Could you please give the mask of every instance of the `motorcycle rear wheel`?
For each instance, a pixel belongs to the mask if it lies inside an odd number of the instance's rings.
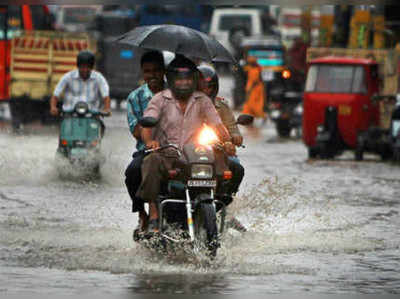
[[[290,125],[288,120],[277,120],[276,125],[276,129],[279,137],[283,138],[287,138],[290,137],[291,129]]]

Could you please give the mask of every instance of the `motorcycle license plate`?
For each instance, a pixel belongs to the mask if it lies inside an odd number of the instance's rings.
[[[262,70],[262,74],[261,74],[263,81],[272,81],[274,78],[274,72],[270,70]]]
[[[71,149],[71,155],[74,156],[86,156],[88,154],[88,150],[85,148],[75,148]]]
[[[216,180],[188,180],[188,184],[187,182],[188,187],[216,187]]]

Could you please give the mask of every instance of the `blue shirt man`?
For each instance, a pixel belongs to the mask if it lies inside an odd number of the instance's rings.
[[[150,100],[153,96],[153,92],[149,89],[148,84],[144,84],[130,93],[127,99],[127,117],[130,133],[134,134],[135,129],[140,119],[143,115],[144,110],[146,109],[148,104]],[[136,148],[139,151],[145,149],[145,145],[141,139],[137,139]]]
[[[130,93],[127,99],[127,119],[130,132],[136,140],[136,147],[137,151],[133,154],[133,158],[131,162],[128,166],[125,172],[125,183],[132,201],[132,212],[139,212],[139,226],[138,230],[143,231],[147,228],[148,217],[146,212],[144,209],[144,204],[142,200],[135,196],[137,190],[141,182],[141,166],[144,155],[145,144],[143,142],[141,138],[141,132],[142,128],[139,123],[144,111],[152,97],[157,93],[163,90],[165,86],[164,79],[165,69],[163,53],[157,51],[152,51],[144,54],[141,59],[141,68],[144,84]]]

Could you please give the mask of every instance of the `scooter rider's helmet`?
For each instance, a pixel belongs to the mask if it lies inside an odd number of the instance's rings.
[[[81,65],[88,65],[92,68],[94,67],[95,61],[95,56],[91,51],[87,50],[83,50],[82,52],[81,50],[77,56],[77,65],[78,67]]]
[[[168,66],[166,71],[166,75],[168,86],[176,97],[186,99],[190,97],[197,88],[198,76],[198,71],[196,66],[194,62],[187,58],[182,55],[177,54],[175,58],[171,62]],[[178,79],[183,79],[186,78],[193,78],[193,83],[185,87],[176,86],[175,81]]]
[[[212,100],[214,100],[218,93],[219,87],[219,79],[217,73],[214,68],[210,65],[205,64],[201,64],[201,65],[197,67],[200,73],[199,88],[202,89],[205,87],[209,87],[212,91],[210,95],[209,95]]]

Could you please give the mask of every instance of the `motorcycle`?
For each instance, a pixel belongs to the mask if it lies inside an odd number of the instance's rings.
[[[101,163],[105,160],[100,150],[103,131],[102,125],[100,121],[100,117],[109,116],[106,113],[90,111],[87,103],[83,102],[78,102],[75,106],[74,110],[70,112],[63,112],[61,115],[62,118],[60,126],[58,147],[56,153],[56,164],[59,171],[60,175],[64,175],[80,173],[85,174],[99,174]]]
[[[275,124],[276,129],[278,136],[286,138],[290,136],[292,130],[295,130],[296,137],[300,138],[302,133],[302,116],[303,112],[302,95],[302,91],[294,89],[283,91],[285,90],[280,91],[277,89],[271,89],[270,101],[271,101],[268,107],[269,114],[271,119]]]
[[[187,244],[197,252],[207,252],[208,256],[215,257],[220,246],[220,236],[224,230],[227,200],[227,185],[232,177],[232,173],[227,166],[227,156],[224,151],[223,147],[214,131],[206,126],[201,130],[196,143],[187,143],[182,150],[173,144],[168,144],[155,149],[145,151],[149,154],[153,152],[161,152],[167,149],[172,149],[179,155],[173,168],[168,172],[169,176],[167,181],[163,183],[157,202],[159,213],[159,233],[157,239],[135,230],[133,235],[134,241],[146,244],[151,238],[153,242],[147,243],[151,248],[158,248],[165,252],[178,246]],[[238,117],[237,124],[248,125],[254,120],[252,116],[243,114]],[[146,117],[139,122],[144,127],[154,127],[157,122],[154,118]]]

